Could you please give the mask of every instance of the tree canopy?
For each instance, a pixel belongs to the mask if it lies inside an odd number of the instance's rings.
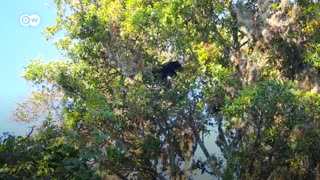
[[[28,122],[42,119],[42,125],[25,137],[4,134],[0,140],[0,177],[6,179],[34,178],[65,179],[126,179],[135,177],[139,179],[193,179],[198,171],[219,179],[309,179],[320,178],[320,96],[319,92],[320,72],[320,6],[318,1],[301,0],[289,1],[195,0],[55,0],[58,18],[55,25],[44,29],[46,39],[53,39],[61,31],[64,35],[55,45],[70,60],[58,60],[45,62],[40,59],[32,60],[24,72],[24,78],[39,87],[26,102],[20,103],[14,114],[14,119]],[[163,76],[164,64],[170,62],[178,63],[174,71]],[[208,148],[208,144],[216,146],[220,153]],[[195,152],[202,152],[206,158],[199,158]],[[215,141],[209,142],[207,136],[216,136]]]

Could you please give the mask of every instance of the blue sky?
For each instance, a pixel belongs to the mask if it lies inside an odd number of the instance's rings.
[[[45,36],[41,34],[45,26],[54,25],[56,16],[54,4],[50,1],[36,0],[21,1],[23,0],[10,0],[1,3],[0,20],[1,24],[0,43],[1,62],[0,69],[0,135],[4,132],[13,132],[17,135],[23,135],[28,131],[28,127],[31,124],[19,123],[10,121],[10,114],[15,108],[15,104],[22,101],[27,97],[31,87],[20,75],[23,70],[23,66],[26,66],[31,59],[34,59],[40,56],[45,60],[56,59],[62,59],[62,55],[56,50],[52,40],[50,41],[45,40]],[[23,26],[20,22],[20,17],[26,14],[30,15],[35,14],[40,17],[40,24],[37,26]]]

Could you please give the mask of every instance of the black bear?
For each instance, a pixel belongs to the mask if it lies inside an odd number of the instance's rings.
[[[162,65],[161,74],[161,78],[164,80],[166,80],[169,75],[171,77],[176,75],[176,71],[178,71],[182,67],[180,63],[177,61],[173,61],[165,63]]]

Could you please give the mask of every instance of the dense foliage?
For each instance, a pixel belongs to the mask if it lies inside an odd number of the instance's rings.
[[[101,179],[137,177],[141,179],[192,179],[195,172],[206,173],[220,179],[307,179],[320,178],[320,96],[319,92],[320,64],[320,4],[316,1],[303,0],[291,1],[284,0],[276,1],[176,0],[55,0],[58,16],[56,25],[45,29],[46,38],[53,39],[62,31],[65,35],[55,44],[70,60],[44,62],[40,59],[31,61],[24,73],[24,77],[39,87],[28,100],[18,106],[14,119],[22,121],[43,120],[43,125],[37,128],[37,132],[26,137],[17,137],[4,133],[0,143],[0,178]],[[182,65],[176,73],[163,78],[163,63],[177,61]],[[206,137],[216,135],[216,140],[210,143]],[[216,146],[220,153],[209,148],[208,144]],[[206,158],[199,158],[195,152],[202,152]]]

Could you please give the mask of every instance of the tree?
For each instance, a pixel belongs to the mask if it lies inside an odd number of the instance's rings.
[[[66,145],[77,152],[74,156],[63,156],[59,161],[74,159],[84,167],[89,176],[115,175],[120,178],[125,179],[130,176],[136,176],[142,179],[174,179],[191,177],[197,169],[223,179],[256,179],[279,178],[284,179],[288,176],[298,179],[311,179],[319,176],[319,98],[318,88],[319,74],[319,3],[310,1],[183,1],[179,0],[163,1],[147,1],[131,0],[127,1],[97,0],[76,1],[56,0],[58,17],[56,25],[45,29],[48,40],[61,30],[65,30],[65,36],[57,43],[57,47],[64,51],[71,61],[56,61],[45,63],[39,60],[32,61],[25,71],[25,79],[43,87],[40,91],[51,94],[53,87],[63,97],[55,102],[62,105],[59,116],[48,115],[48,122],[58,128],[57,133],[76,133],[78,138],[69,141],[61,147],[52,150],[53,154],[58,154]],[[177,60],[182,66],[175,76],[163,79],[160,71],[163,64]],[[217,139],[214,143],[221,149],[222,157],[206,148],[204,137],[212,133],[213,129],[217,131]],[[50,176],[56,176],[60,166],[51,166]],[[199,159],[194,155],[197,149],[205,154],[206,159]],[[86,152],[87,156],[84,161],[81,156],[81,152]],[[49,158],[48,163],[53,163],[57,160]],[[63,123],[55,124],[53,118]],[[49,132],[45,125],[42,131]],[[54,144],[59,140],[55,139],[50,142]],[[51,113],[57,111],[49,108]]]

